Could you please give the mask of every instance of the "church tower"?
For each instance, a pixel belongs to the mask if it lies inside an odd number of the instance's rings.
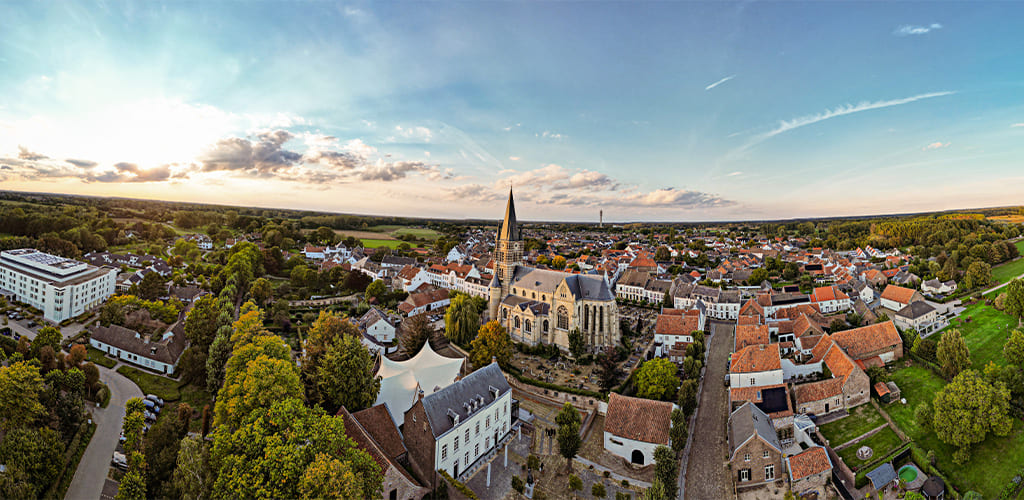
[[[521,229],[518,224],[515,211],[512,190],[510,190],[509,196],[504,219],[498,230],[494,253],[494,278],[489,288],[489,310],[491,319],[498,319],[498,308],[502,298],[509,294],[511,290],[512,281],[515,270],[522,260],[524,245],[521,236]]]

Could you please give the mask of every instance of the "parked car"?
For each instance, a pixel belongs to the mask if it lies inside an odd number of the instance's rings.
[[[143,401],[148,411],[158,415],[161,409],[161,407],[151,400],[147,399]]]
[[[145,410],[143,416],[144,414],[144,419],[147,421],[155,421],[157,417],[157,415],[147,410]]]
[[[11,336],[13,330],[9,327],[3,327],[5,328],[0,328],[0,335],[7,336]]]
[[[34,328],[38,324],[34,321],[30,321],[27,323],[27,327],[30,328]]]
[[[157,396],[153,394],[146,394],[145,399],[153,402],[160,406],[164,406],[164,401],[160,398]]]
[[[15,332],[14,335],[14,340],[20,340],[21,338],[21,337],[20,333]]]
[[[127,470],[128,466],[127,460],[125,455],[118,452],[114,452],[111,462],[112,465],[120,470],[124,471]]]

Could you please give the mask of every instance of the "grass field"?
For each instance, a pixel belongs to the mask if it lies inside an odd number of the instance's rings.
[[[1000,216],[991,216],[986,219],[997,222],[1011,223],[1016,224],[1024,223],[1024,215],[1004,215]]]
[[[940,442],[934,433],[923,430],[914,419],[914,408],[921,402],[931,403],[935,394],[944,386],[944,381],[926,368],[915,365],[895,371],[891,378],[899,386],[903,398],[907,399],[907,405],[897,403],[884,408],[898,426],[923,449],[935,451],[939,469],[953,481],[956,488],[962,493],[968,490],[978,491],[986,498],[998,498],[998,493],[1024,461],[1024,423],[1014,418],[1013,430],[1007,438],[989,435],[985,441],[972,447],[970,460],[964,465],[953,464],[952,457],[955,448]]]
[[[137,384],[144,394],[154,394],[166,401],[176,401],[181,399],[181,392],[179,391],[178,382],[172,379],[157,375],[132,367],[123,365],[116,370]]]
[[[838,452],[839,456],[843,459],[844,463],[853,470],[857,470],[864,465],[886,455],[898,447],[903,444],[900,438],[889,426],[872,436]],[[871,448],[873,452],[872,456],[865,460],[859,459],[856,454],[857,450],[863,446],[867,446]],[[862,406],[871,406],[870,404],[866,404]]]
[[[992,278],[1001,284],[1009,281],[1012,279],[1024,274],[1024,258],[1018,258],[1017,260],[1011,261],[992,268]],[[1017,245],[1020,246],[1022,242],[1018,242]]]
[[[97,365],[103,366],[107,368],[111,368],[116,364],[116,360],[108,357],[102,351],[91,346],[87,346],[87,361],[91,361]]]
[[[441,234],[431,229],[423,228],[413,228],[408,227],[395,230],[389,233],[393,236],[397,237],[405,235],[410,235],[418,239],[427,239],[432,241],[437,239]]]
[[[361,240],[365,248],[372,248],[387,247],[393,249],[398,247],[405,242],[399,240],[389,239],[370,239],[362,238]],[[419,245],[411,243],[409,243],[411,247],[415,247]]]
[[[1003,346],[1016,322],[1014,319],[991,306],[986,306],[982,301],[969,307],[945,329],[941,333],[953,328],[958,329],[964,338],[971,355],[973,367],[981,371],[990,360],[1000,364],[1005,364],[1002,352]],[[935,337],[937,342],[940,337]]]
[[[867,432],[885,424],[885,420],[875,407],[869,404],[865,404],[855,408],[847,417],[819,426],[820,432],[827,438],[832,446],[839,446]]]

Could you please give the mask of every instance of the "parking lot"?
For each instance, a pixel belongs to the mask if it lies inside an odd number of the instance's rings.
[[[18,306],[15,306],[1,317],[7,319],[7,324],[3,324],[0,320],[0,335],[6,336],[15,340],[25,337],[30,340],[34,339],[40,328],[49,324],[37,319],[28,319],[25,315],[25,310]],[[64,338],[66,339],[74,336],[81,332],[84,327],[84,324],[75,323],[59,328]],[[10,331],[5,329],[10,327]]]

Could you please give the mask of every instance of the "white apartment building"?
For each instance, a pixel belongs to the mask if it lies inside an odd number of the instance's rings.
[[[33,249],[25,248],[0,252],[0,294],[39,309],[46,320],[56,323],[72,318],[100,305],[114,293],[118,269],[104,267],[100,268],[78,261],[49,254]]]

